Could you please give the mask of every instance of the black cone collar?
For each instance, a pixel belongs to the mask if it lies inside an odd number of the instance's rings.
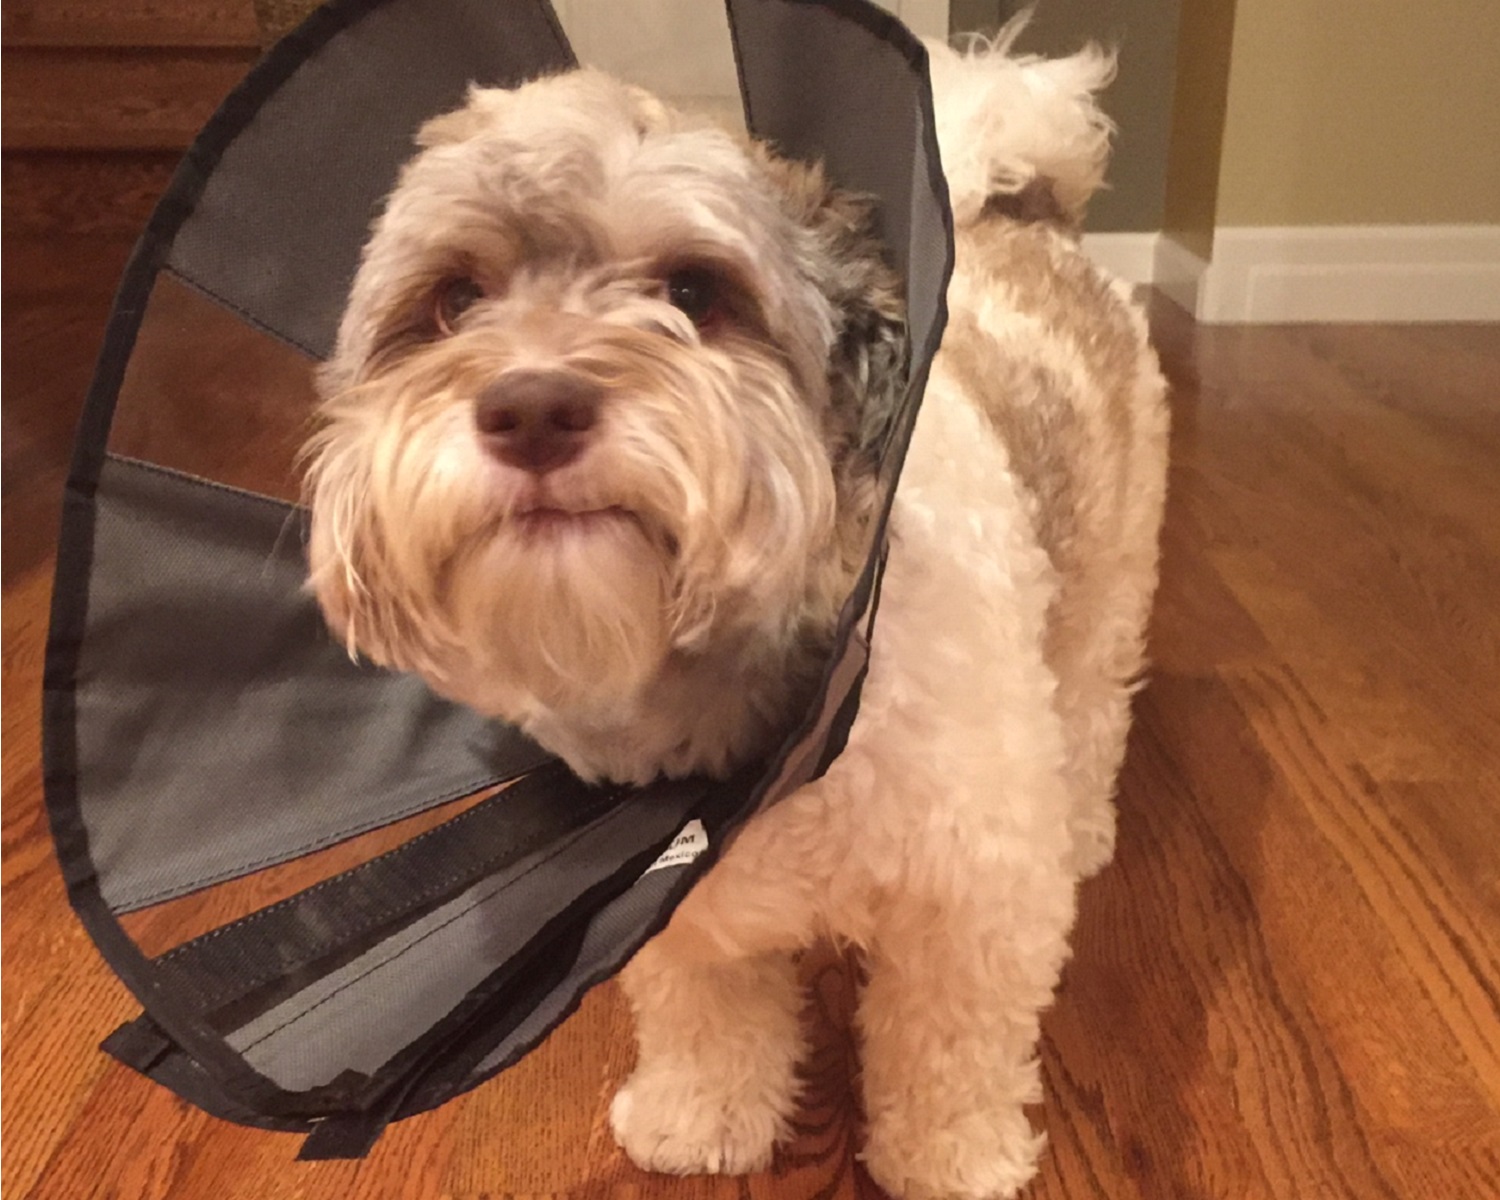
[[[884,520],[843,619],[819,700],[778,754],[725,784],[689,780],[637,789],[587,788],[520,735],[435,698],[416,680],[349,664],[308,599],[290,449],[306,425],[311,367],[329,351],[363,241],[421,122],[458,104],[470,82],[506,86],[574,62],[556,17],[542,0],[333,0],[272,50],[223,105],[190,149],[140,242],[123,279],[81,425],[66,494],[46,673],[44,742],[48,809],[71,901],[107,959],[147,1010],[105,1042],[110,1052],[210,1112],[248,1125],[311,1132],[310,1156],[362,1154],[386,1122],[434,1107],[514,1063],[657,930],[740,823],[827,765],[854,715],[878,577]],[[748,126],[791,156],[823,160],[840,186],[876,195],[890,258],[905,277],[914,350],[908,398],[883,459],[887,508],[942,326],[953,236],[934,135],[925,51],[896,19],[860,0],[727,0]],[[439,814],[437,808],[510,781],[503,794]]]

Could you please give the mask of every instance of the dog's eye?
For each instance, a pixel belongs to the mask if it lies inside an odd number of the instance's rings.
[[[709,272],[696,268],[687,268],[672,273],[666,280],[667,298],[672,305],[680,310],[699,327],[703,326],[719,313],[721,297],[718,281]]]
[[[440,333],[451,335],[462,315],[485,295],[483,290],[476,281],[468,277],[456,277],[444,281],[437,289],[434,300],[436,322]]]

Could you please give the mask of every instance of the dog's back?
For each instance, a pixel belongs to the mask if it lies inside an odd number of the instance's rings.
[[[1164,498],[1167,418],[1165,386],[1149,343],[1144,317],[1125,286],[1094,265],[1078,246],[1084,207],[1104,176],[1111,125],[1093,99],[1114,73],[1112,58],[1094,47],[1061,61],[1009,57],[1015,26],[995,46],[965,55],[931,46],[937,126],[956,219],[956,265],[949,295],[950,322],[934,372],[984,414],[1025,494],[1036,538],[1056,571],[1056,591],[1048,612],[1045,652],[1058,681],[1057,705],[1070,732],[1069,769],[1078,795],[1107,797],[1119,767],[1129,688],[1143,667],[1145,624],[1156,577],[1157,538]]]

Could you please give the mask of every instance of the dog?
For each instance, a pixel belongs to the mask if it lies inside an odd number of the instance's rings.
[[[588,69],[470,94],[464,107],[427,123],[366,248],[321,386],[326,396],[307,457],[310,582],[331,627],[355,655],[420,675],[438,692],[519,726],[587,779],[633,783],[694,773],[722,776],[772,750],[807,706],[876,522],[878,452],[901,399],[910,353],[901,287],[872,232],[870,203],[833,187],[823,173]],[[1037,1031],[1067,956],[1077,885],[1113,854],[1113,802],[1155,581],[1166,464],[1166,388],[1130,292],[1090,263],[1077,243],[1085,202],[1102,181],[1112,127],[1094,101],[1114,63],[1096,47],[1056,61],[1013,54],[1013,32],[968,54],[930,46],[937,134],[957,232],[949,317],[894,504],[883,594],[861,706],[845,747],[824,776],[755,817],[620,978],[637,1023],[639,1062],[610,1107],[616,1140],[640,1167],[674,1173],[759,1171],[789,1130],[804,1045],[794,953],[823,937],[859,947],[869,966],[858,1013],[870,1175],[896,1197],[1009,1197],[1033,1175],[1042,1141],[1022,1108],[1040,1100]]]

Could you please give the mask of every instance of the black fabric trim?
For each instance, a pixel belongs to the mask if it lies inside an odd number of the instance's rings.
[[[191,1055],[179,1047],[175,1047],[146,1074],[148,1078],[215,1118],[258,1129],[281,1132],[305,1133],[312,1128],[317,1117],[279,1115],[248,1104],[230,1092]]]
[[[120,1026],[101,1043],[101,1048],[122,1063],[143,1074],[149,1073],[174,1047],[174,1043],[147,1013]]]
[[[746,126],[752,136],[756,136],[757,124],[754,115],[754,106],[747,82],[738,21],[736,11],[739,0],[726,0],[726,12],[738,89]]]
[[[297,1160],[310,1162],[363,1159],[368,1155],[390,1122],[393,1114],[382,1109],[336,1115],[317,1123],[297,1154]]]

